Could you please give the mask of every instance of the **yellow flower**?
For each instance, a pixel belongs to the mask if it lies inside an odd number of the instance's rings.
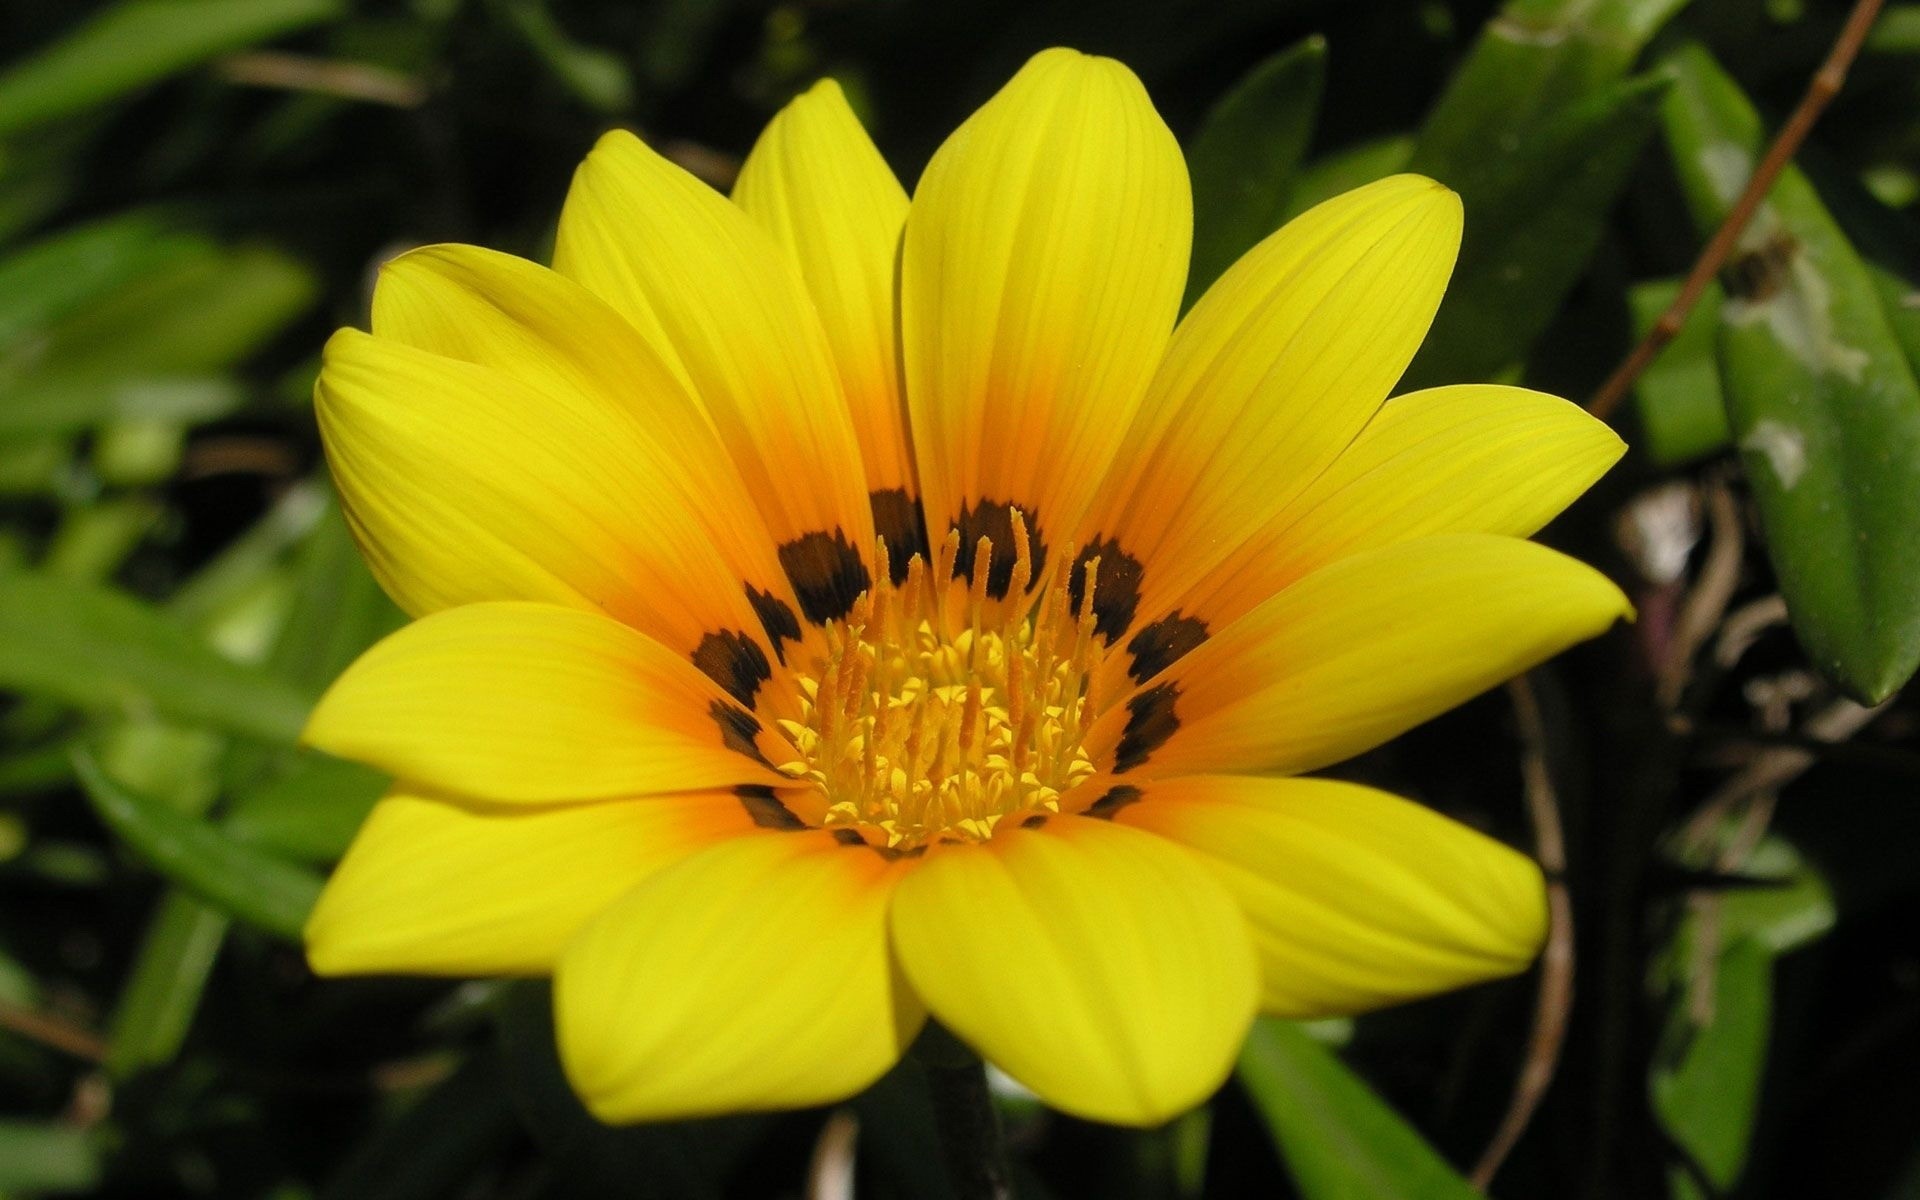
[[[348,517],[378,578],[417,621],[366,653],[320,702],[307,740],[396,776],[323,895],[307,934],[322,973],[554,974],[559,1043],[573,1084],[603,1119],[636,1120],[829,1102],[860,1090],[893,1064],[930,1014],[1051,1104],[1097,1120],[1155,1123],[1201,1100],[1222,1081],[1253,1014],[1349,1013],[1525,969],[1544,933],[1543,881],[1527,858],[1414,804],[1356,785],[1295,777],[1373,746],[1610,625],[1628,606],[1592,569],[1525,540],[1614,462],[1620,442],[1566,401],[1512,387],[1456,386],[1384,399],[1428,328],[1458,248],[1458,198],[1429,179],[1395,176],[1319,205],[1254,248],[1175,326],[1192,237],[1189,186],[1179,149],[1134,76],[1119,64],[1057,49],[1039,55],[944,144],[909,202],[833,83],[821,83],[774,119],[727,200],[624,133],[607,134],[579,170],[561,218],[553,270],[470,246],[429,246],[387,264],[374,297],[371,333],[336,334],[316,392],[321,426]]]

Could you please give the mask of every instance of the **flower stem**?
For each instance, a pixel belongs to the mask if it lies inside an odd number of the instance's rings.
[[[929,1085],[937,1131],[956,1200],[1011,1200],[1010,1172],[1000,1123],[989,1092],[984,1064],[946,1031],[930,1024],[915,1046],[915,1055],[924,1067]]]

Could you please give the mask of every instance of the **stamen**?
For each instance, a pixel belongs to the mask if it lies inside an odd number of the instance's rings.
[[[959,532],[957,528],[950,531],[936,552],[935,569],[929,582],[935,627],[942,637],[946,637],[948,632],[944,602],[949,582],[954,578],[959,546]]]
[[[854,829],[869,843],[904,851],[942,840],[976,841],[991,837],[1004,819],[1057,812],[1061,795],[1094,773],[1081,739],[1092,723],[1090,680],[1105,647],[1093,632],[1098,559],[1088,562],[1081,604],[1073,604],[1064,578],[1028,602],[1033,566],[1024,515],[1013,509],[1013,570],[1005,599],[988,598],[993,540],[983,536],[974,549],[974,577],[963,584],[952,574],[961,542],[956,531],[944,538],[930,563],[917,554],[909,558],[901,585],[893,586],[890,553],[884,538],[875,541],[876,584],[825,630],[825,647],[811,671],[798,664],[797,718],[779,722],[801,755],[782,771],[821,790],[826,827]]]
[[[1017,506],[1010,511],[1011,535],[1014,540],[1015,563],[1009,587],[1006,596],[1017,606],[1022,602],[1031,583],[1032,571],[1030,540],[1022,511]]]

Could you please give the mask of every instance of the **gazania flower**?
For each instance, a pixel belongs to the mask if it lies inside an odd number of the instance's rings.
[[[726,199],[624,133],[606,135],[580,169],[563,210],[552,269],[470,246],[429,246],[384,267],[368,334],[342,330],[329,344],[317,393],[321,426],[347,514],[376,575],[417,621],[367,652],[320,702],[307,740],[396,777],[334,876],[307,930],[318,971],[554,975],[559,1044],[573,1083],[597,1115],[618,1121],[823,1103],[855,1093],[892,1066],[930,1016],[1060,1110],[1115,1122],[1156,1123],[1218,1086],[1253,1015],[1350,1013],[1524,969],[1543,937],[1543,880],[1525,857],[1410,802],[1351,784],[1296,777],[1370,747],[1607,627],[1628,605],[1595,571],[1524,539],[1603,473],[1622,449],[1608,430],[1563,401],[1517,388],[1463,385],[1385,399],[1428,327],[1454,260],[1462,217],[1456,196],[1426,178],[1395,176],[1319,205],[1251,250],[1175,326],[1190,251],[1191,199],[1180,151],[1134,76],[1117,63],[1057,50],[1039,55],[945,143],[910,201],[831,82],[797,99],[766,130]]]

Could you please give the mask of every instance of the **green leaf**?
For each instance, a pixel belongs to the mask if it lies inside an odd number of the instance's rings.
[[[1270,57],[1245,74],[1208,112],[1186,151],[1193,189],[1194,229],[1192,260],[1184,306],[1190,306],[1223,271],[1282,222],[1296,173],[1311,138],[1324,86],[1326,41],[1316,35]]]
[[[184,1042],[231,922],[223,912],[185,892],[171,891],[162,900],[152,918],[129,979],[123,989],[109,1031],[108,1071],[123,1079],[142,1070],[172,1062]]]
[[[630,108],[633,98],[633,80],[621,56],[581,43],[568,36],[542,0],[495,0],[495,7],[575,98],[600,113],[618,113]]]
[[[264,247],[223,248],[204,242],[191,252],[181,251],[50,321],[23,326],[11,345],[0,346],[0,437],[69,431],[106,420],[129,419],[192,422],[224,415],[238,405],[245,393],[217,375],[246,356],[312,303],[317,285],[309,269],[285,255]]]
[[[1508,174],[1507,161],[1530,154],[1522,134],[1528,126],[1594,94],[1626,75],[1647,41],[1690,0],[1511,0],[1486,26],[1422,126],[1416,158],[1419,163],[1443,165],[1452,177],[1438,176],[1463,191]]]
[[[1894,5],[1888,7],[1874,24],[1865,45],[1866,50],[1871,53],[1913,55],[1920,54],[1920,5]]]
[[[71,447],[64,437],[41,435],[25,438],[0,440],[0,496],[59,493],[65,480],[64,472],[69,462]]]
[[[1520,143],[1513,153],[1497,157],[1501,170],[1487,171],[1442,157],[1422,146],[1417,149],[1410,169],[1430,174],[1459,190],[1466,215],[1460,259],[1429,336],[1409,373],[1408,387],[1489,379],[1520,360],[1553,317],[1566,293],[1588,267],[1616,200],[1656,125],[1666,80],[1651,75],[1603,87],[1524,129],[1497,134]]]
[[[1304,1200],[1476,1200],[1480,1194],[1452,1169],[1410,1125],[1382,1101],[1328,1049],[1295,1023],[1265,1018],[1254,1025],[1239,1060],[1238,1075],[1267,1124]]]
[[[1393,135],[1359,143],[1330,154],[1307,165],[1296,177],[1282,220],[1289,220],[1317,204],[1344,192],[1404,170],[1414,150],[1414,139],[1409,135]]]
[[[367,567],[336,501],[329,504],[301,549],[296,603],[270,662],[283,675],[312,689],[316,695],[375,641],[405,624],[406,617],[386,596]]]
[[[203,728],[153,720],[134,719],[111,722],[92,736],[89,743],[100,766],[123,784],[166,803],[171,808],[195,817],[203,815],[212,808],[218,797],[216,769],[226,739]]]
[[[235,381],[211,376],[106,378],[91,370],[45,381],[43,385],[23,385],[0,406],[0,436],[69,431],[110,422],[162,422],[182,425],[206,423],[228,415],[240,408],[247,394]]]
[[[1679,465],[1721,451],[1730,441],[1718,368],[1716,327],[1724,294],[1717,284],[1709,284],[1677,335],[1647,368],[1636,384],[1636,407],[1644,435],[1639,444],[1657,463]],[[1660,280],[1634,286],[1627,295],[1636,337],[1643,337],[1677,297],[1682,283],[1677,280]]]
[[[298,739],[310,702],[298,688],[260,670],[227,660],[152,607],[112,589],[19,572],[0,576],[0,687],[50,697],[86,709],[137,715],[151,712],[186,723],[201,723],[239,735],[288,744]]]
[[[0,489],[41,490],[57,487],[70,452],[62,436],[96,427],[93,451],[96,473],[105,481],[140,485],[173,473],[187,426],[229,414],[245,401],[246,391],[222,373],[311,303],[317,286],[311,271],[276,251],[254,247],[229,249],[149,215],[116,219],[44,241],[0,263],[0,287],[11,281],[23,296],[0,295],[0,446],[37,448],[42,461],[1,465]]]
[[[323,491],[306,492],[296,512],[290,511],[292,492],[224,555],[222,575],[235,576],[247,559],[279,555],[283,536],[298,531],[306,534],[293,562],[292,603],[266,661],[271,670],[317,697],[367,646],[404,623],[405,617],[381,591],[361,557],[335,501]],[[364,816],[367,791],[378,777],[336,764],[321,769],[314,760],[260,744],[234,747],[224,775],[255,836],[298,857],[337,858],[357,814]],[[298,776],[308,771],[343,788],[337,795],[318,796],[298,778],[289,778],[284,793],[275,779],[287,771]],[[204,574],[192,584],[197,602],[224,587]],[[175,602],[186,599],[185,588]]]
[[[213,248],[205,238],[180,231],[157,213],[135,212],[96,221],[37,241],[0,258],[0,362],[12,361],[23,338],[40,338],[47,327],[142,276],[207,255]]]
[[[42,223],[66,201],[73,187],[73,177],[67,163],[18,169],[10,162],[6,147],[0,147],[0,246]]]
[[[0,1190],[33,1192],[48,1191],[82,1191],[94,1187],[100,1176],[100,1160],[87,1131],[72,1126],[0,1120]]]
[[[124,788],[102,770],[91,754],[83,748],[75,752],[76,773],[101,819],[154,868],[227,914],[288,939],[297,940],[321,885],[321,879],[310,871],[270,855],[234,839],[215,826]]]
[[[1880,297],[1882,309],[1915,377],[1920,379],[1920,230],[1909,216],[1885,205],[1843,168],[1821,163],[1811,151],[1800,158],[1813,186],[1862,259]]]
[[[1799,170],[1788,167],[1743,234],[1722,277],[1728,296],[1717,330],[1729,421],[1760,510],[1769,552],[1796,631],[1816,666],[1858,699],[1874,704],[1892,694],[1920,665],[1920,450],[1920,386],[1887,318],[1873,278]],[[1762,149],[1763,129],[1750,102],[1704,50],[1690,46],[1671,60],[1678,80],[1665,111],[1667,138],[1684,191],[1702,236],[1717,227],[1741,191]]]
[[[1663,985],[1667,1014],[1649,1081],[1654,1110],[1673,1139],[1717,1192],[1730,1188],[1746,1164],[1767,1061],[1775,959],[1824,936],[1836,922],[1836,907],[1825,879],[1788,840],[1769,835],[1745,857],[1740,874],[1749,883],[1716,891],[1710,901],[1717,910],[1710,924],[1691,909],[1654,965],[1656,979]],[[1696,867],[1713,860],[1729,842],[1742,836],[1741,822],[1729,818],[1709,845],[1697,849],[1687,863]],[[1714,938],[1711,991],[1704,1005],[1696,997],[1702,937]],[[1674,1171],[1675,1195],[1702,1195],[1689,1171]]]
[[[1466,222],[1460,260],[1430,336],[1409,372],[1408,387],[1496,378],[1523,357],[1589,263],[1611,209],[1655,123],[1661,83],[1652,79],[1621,81],[1648,40],[1687,0],[1513,0],[1488,24],[1424,123],[1407,169],[1430,175],[1459,192]]]
[[[41,559],[40,570],[63,579],[95,582],[111,577],[134,549],[161,520],[165,511],[154,499],[144,496],[124,496],[68,511]]]
[[[29,970],[4,953],[0,953],[0,1002],[19,1007],[32,1007],[40,1004],[42,1000],[39,986]]]
[[[1746,1162],[1765,1064],[1772,1006],[1772,952],[1753,938],[1734,938],[1725,945],[1715,963],[1711,1019],[1699,1024],[1690,1012],[1686,988],[1676,988],[1661,1048],[1649,1081],[1654,1108],[1669,1134],[1718,1189],[1731,1188]]]
[[[340,0],[125,0],[102,11],[61,40],[0,74],[0,137],[5,137],[88,108],[221,55],[309,26],[341,13]]]
[[[232,804],[222,825],[231,836],[283,857],[314,863],[337,861],[389,783],[387,776],[353,763],[317,755],[301,755],[294,766],[263,786],[243,793]]]
[[[1775,955],[1789,952],[1820,938],[1834,927],[1837,916],[1835,903],[1825,878],[1785,839],[1777,836],[1764,839],[1746,859],[1741,873],[1772,882],[1769,886],[1746,887],[1727,891],[1721,898],[1721,935],[1727,939],[1748,938]]]

